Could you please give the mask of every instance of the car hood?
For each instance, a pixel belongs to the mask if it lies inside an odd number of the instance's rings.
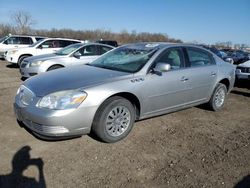
[[[122,77],[126,77],[130,75],[133,76],[133,74],[122,72],[105,69],[86,65],[81,65],[68,68],[64,68],[47,72],[43,74],[35,76],[25,81],[24,85],[30,89],[36,96],[41,97],[51,93],[63,90],[68,90],[72,89],[85,88],[96,85],[113,80],[118,79],[122,79]]]
[[[245,67],[250,67],[250,60],[249,60],[245,62],[238,65],[238,66]]]
[[[54,54],[44,54],[42,55],[32,56],[25,59],[29,62],[40,61],[53,59],[56,58],[61,57],[61,56]]]

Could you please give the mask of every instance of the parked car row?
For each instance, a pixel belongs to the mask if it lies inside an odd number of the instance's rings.
[[[199,45],[211,51],[224,60],[230,63],[238,65],[238,64],[243,63],[248,60],[250,60],[250,53],[240,50],[235,50],[229,49],[231,50],[226,49],[222,49],[220,50],[214,47],[212,47],[204,45]]]
[[[34,56],[22,60],[20,69],[23,76],[29,77],[42,72],[46,73],[41,74],[28,79],[21,85],[17,92],[14,103],[15,114],[20,123],[39,137],[47,139],[60,139],[92,133],[105,142],[116,142],[127,136],[131,130],[135,121],[164,114],[197,105],[206,103],[212,110],[217,111],[223,108],[227,95],[234,85],[235,77],[235,66],[226,62],[210,51],[194,45],[159,43],[143,43],[129,44],[116,48],[104,44],[92,43],[82,44],[77,42],[50,55]],[[47,39],[33,45],[38,51]],[[53,69],[57,66],[64,66],[69,68],[47,71]],[[21,53],[15,52],[19,56],[14,58],[17,63]],[[68,67],[75,63],[84,65]],[[90,60],[86,60],[91,56]]]
[[[22,76],[26,78],[42,73],[60,68],[71,66],[73,66],[83,64],[90,63],[98,57],[103,54],[113,49],[115,47],[111,46],[102,44],[94,43],[89,43],[85,44],[81,43],[77,43],[68,46],[54,53],[50,54],[41,55],[25,58],[22,62],[20,66],[20,72]]]
[[[46,38],[47,37],[35,36],[31,36],[13,35],[9,35],[0,39],[0,58],[4,58],[4,53],[9,50],[15,48],[22,47],[26,47],[33,44],[42,39]]]

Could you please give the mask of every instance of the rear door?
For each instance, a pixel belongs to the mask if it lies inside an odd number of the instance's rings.
[[[209,99],[212,93],[217,78],[218,70],[216,63],[212,55],[208,52],[202,49],[193,47],[187,47],[185,48],[187,63],[187,70],[186,68],[188,81],[187,82],[189,90],[189,95],[186,96],[188,101],[192,103],[193,102],[198,102],[204,100]]]

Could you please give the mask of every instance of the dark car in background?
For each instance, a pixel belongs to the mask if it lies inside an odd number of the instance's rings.
[[[234,63],[234,59],[227,53],[224,51],[218,50],[218,49],[214,47],[210,47],[205,45],[202,45],[200,46],[212,52],[225,61],[230,62],[232,64]]]
[[[249,60],[249,53],[245,52],[241,50],[237,50],[233,51],[234,50],[230,51],[227,53],[234,61],[234,64],[238,64],[243,63]]]
[[[117,41],[113,40],[98,40],[94,42],[108,45],[116,47],[118,47],[118,45]]]

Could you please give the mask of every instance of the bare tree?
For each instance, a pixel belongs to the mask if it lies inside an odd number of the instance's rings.
[[[22,34],[27,34],[31,32],[31,25],[32,27],[35,23],[35,22],[32,17],[30,13],[28,12],[19,10],[19,11],[14,12],[11,17],[12,21],[14,22],[17,32],[17,33]]]

